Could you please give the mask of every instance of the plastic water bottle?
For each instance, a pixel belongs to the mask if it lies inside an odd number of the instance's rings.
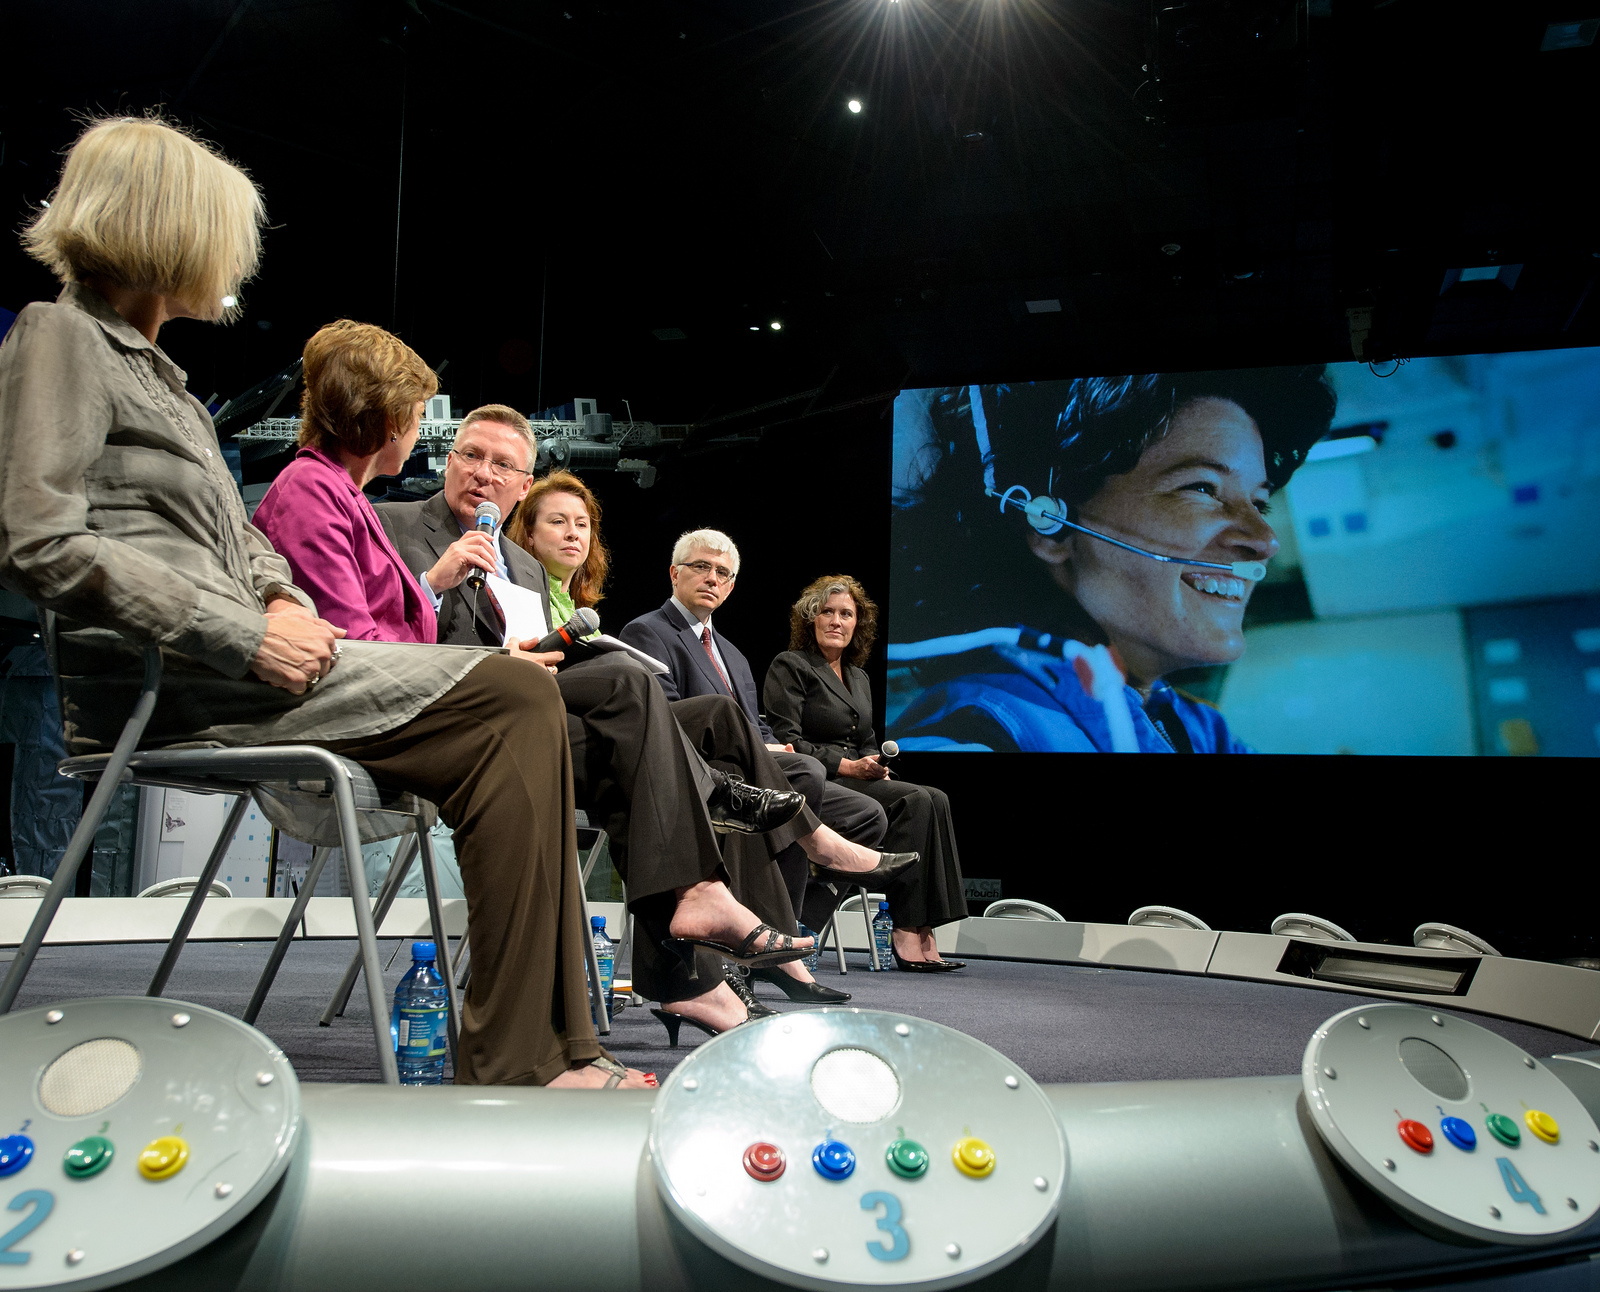
[[[591,916],[592,937],[601,980],[601,994],[605,1004],[608,1020],[614,1015],[613,989],[615,960],[615,942],[606,934],[606,919],[602,916]],[[599,1020],[594,1018],[595,1026],[599,1026]],[[595,1012],[591,1003],[591,1014]]]
[[[391,1033],[395,1043],[400,1082],[404,1085],[442,1085],[448,1034],[448,1002],[446,985],[436,965],[437,947],[433,941],[412,942],[412,966],[397,986],[391,1023]]]
[[[797,925],[800,937],[810,937],[814,939],[813,949],[802,961],[807,970],[813,974],[817,971],[820,959],[820,943],[815,932],[802,923]]]
[[[886,970],[895,967],[892,952],[892,939],[893,925],[887,901],[881,901],[878,905],[878,911],[871,923],[874,944],[876,948],[879,967]]]

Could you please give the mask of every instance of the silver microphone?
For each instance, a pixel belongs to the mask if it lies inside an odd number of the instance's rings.
[[[492,541],[501,518],[501,512],[497,505],[489,501],[483,501],[475,509],[475,531],[486,533]],[[485,580],[485,571],[476,567],[468,574],[466,582],[475,593],[483,587]]]
[[[881,762],[886,765],[900,753],[898,743],[893,740],[885,740],[880,744],[879,757]]]

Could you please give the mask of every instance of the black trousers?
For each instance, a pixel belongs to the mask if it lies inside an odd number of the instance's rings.
[[[961,870],[948,797],[938,788],[920,786],[899,779],[864,781],[847,778],[849,788],[874,799],[885,808],[889,824],[882,848],[889,852],[919,852],[922,862],[886,886],[885,892],[896,928],[914,928],[936,926],[962,919],[967,915]]]
[[[773,752],[772,756],[787,778],[791,788],[805,795],[808,807],[820,820],[845,838],[868,848],[878,848],[889,828],[885,809],[871,798],[828,778],[823,765],[814,757],[793,752]],[[798,845],[791,845],[776,857],[797,921],[803,908],[810,874],[810,860]]]

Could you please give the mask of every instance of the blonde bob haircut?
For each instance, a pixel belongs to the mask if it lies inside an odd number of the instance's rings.
[[[341,319],[318,330],[303,349],[304,386],[298,444],[318,448],[337,458],[339,447],[360,458],[378,452],[390,437],[410,430],[419,403],[437,392],[437,376],[417,354],[396,336],[374,325]]]
[[[265,218],[263,199],[249,176],[213,149],[157,117],[93,120],[69,150],[56,192],[21,235],[25,249],[64,282],[79,283],[101,276],[122,287],[176,297],[197,317],[214,322],[237,318],[239,286],[254,275],[260,260],[260,228]]]
[[[817,578],[804,589],[791,609],[789,650],[819,654],[814,625],[815,619],[832,596],[841,593],[848,594],[856,605],[856,627],[850,643],[846,650],[844,662],[851,667],[861,667],[869,656],[877,634],[879,608],[856,579],[843,573]]]

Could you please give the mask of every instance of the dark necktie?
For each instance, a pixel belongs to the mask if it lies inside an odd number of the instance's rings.
[[[717,659],[712,647],[710,626],[705,624],[701,637],[701,643],[717,674],[721,680],[728,694],[732,697],[732,688],[728,678]]]

